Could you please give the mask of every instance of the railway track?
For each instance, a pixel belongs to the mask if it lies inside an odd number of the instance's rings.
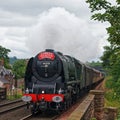
[[[12,104],[17,103],[23,101],[20,99],[18,100],[11,101],[7,102],[9,101],[2,103],[0,103],[0,107],[6,106]]]
[[[31,114],[29,115],[28,115],[20,119],[21,120],[56,120],[57,119],[59,115],[58,115],[51,117],[44,117],[46,116],[42,117],[41,116],[35,117]]]
[[[32,114],[31,114],[29,115],[28,115],[20,119],[21,120],[27,120],[32,117]]]
[[[4,113],[12,111],[20,108],[26,105],[26,103],[24,103],[20,100],[17,100],[15,101],[3,104],[0,104],[0,114],[4,114]]]

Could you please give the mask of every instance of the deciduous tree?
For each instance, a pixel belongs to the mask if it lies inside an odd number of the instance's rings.
[[[110,74],[112,75],[114,83],[114,89],[118,94],[116,95],[119,95],[120,85],[118,88],[118,86],[120,83],[120,0],[116,0],[116,3],[114,5],[106,0],[88,0],[85,2],[89,3],[89,7],[90,7],[92,14],[93,12],[92,19],[97,20],[103,22],[108,22],[110,27],[106,28],[108,35],[108,39],[107,39],[110,44],[110,46],[105,46],[104,48],[105,50],[103,56],[101,58],[102,62],[103,60],[103,65],[107,68]]]
[[[13,72],[15,75],[15,77],[16,79],[23,78],[25,73],[26,65],[26,60],[22,59],[15,61],[15,63],[13,65]]]
[[[10,51],[10,49],[5,48],[0,45],[0,59],[4,60],[4,65],[6,68],[10,68],[9,63],[9,59],[8,54]]]

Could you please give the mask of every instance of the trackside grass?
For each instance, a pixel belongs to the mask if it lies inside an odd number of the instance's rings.
[[[113,88],[114,84],[113,80],[112,82],[112,77],[108,76],[108,78],[107,76],[104,82],[103,87],[103,88],[105,91],[105,107],[114,107],[118,108],[118,116],[117,120],[120,120],[120,96],[116,95],[116,94]]]

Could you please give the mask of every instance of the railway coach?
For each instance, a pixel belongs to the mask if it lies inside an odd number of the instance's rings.
[[[81,91],[85,90],[89,90],[93,87],[92,86],[97,84],[102,80],[104,79],[104,75],[99,71],[92,68],[84,64],[78,60],[73,57],[67,55],[63,55],[62,53],[49,49],[46,49],[46,50],[39,53],[34,57],[32,57],[29,61],[26,69],[25,78],[25,93],[22,98],[24,102],[25,101],[30,104],[30,107],[33,114],[34,114],[39,111],[43,111],[50,110],[59,111],[64,110],[70,106],[71,106],[71,104],[75,102],[77,98],[79,98]]]

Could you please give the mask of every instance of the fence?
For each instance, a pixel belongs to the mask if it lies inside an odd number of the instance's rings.
[[[6,88],[0,88],[0,101],[6,99],[6,94],[7,96],[6,92],[7,94]]]

